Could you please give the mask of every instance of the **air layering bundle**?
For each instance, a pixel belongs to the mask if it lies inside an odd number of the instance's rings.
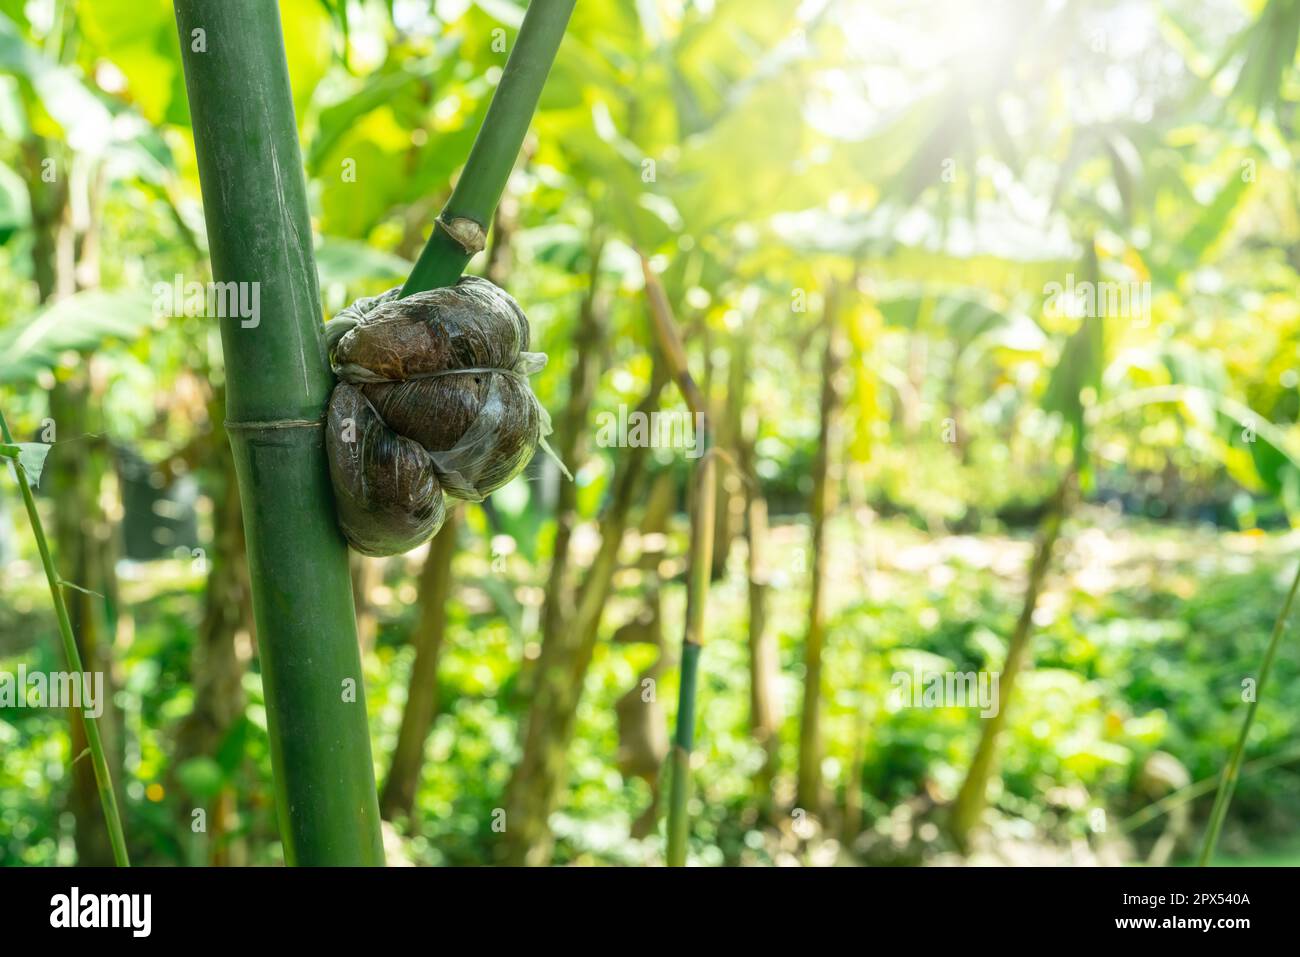
[[[366,555],[396,555],[428,540],[442,526],[446,508],[444,493],[467,501],[480,501],[521,473],[551,430],[549,418],[531,390],[526,377],[546,366],[546,354],[528,351],[530,326],[514,298],[485,279],[465,276],[455,285],[399,298],[399,289],[353,303],[328,325],[333,367],[340,380],[329,401],[327,447],[340,524],[353,547]]]

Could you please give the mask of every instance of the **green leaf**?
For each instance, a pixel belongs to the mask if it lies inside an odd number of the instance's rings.
[[[1084,318],[1080,326],[1068,339],[1053,370],[1041,405],[1046,412],[1058,412],[1073,429],[1076,460],[1081,462],[1087,431],[1085,393],[1090,389],[1094,400],[1100,393],[1104,346],[1104,318],[1099,315]]]
[[[1100,400],[1105,360],[1105,325],[1104,310],[1093,308],[1094,315],[1085,316],[1080,325],[1066,342],[1048,383],[1042,405],[1044,411],[1060,413],[1072,429],[1075,461],[1081,468],[1085,466],[1085,448],[1088,421],[1086,415],[1088,406]],[[1083,277],[1096,291],[1102,278],[1094,241],[1090,238],[1085,245]],[[1090,392],[1091,402],[1087,401]]]
[[[246,715],[241,715],[233,723],[216,750],[215,759],[221,770],[227,776],[235,774],[245,759],[249,737],[258,733],[257,728]]]
[[[1234,218],[1249,184],[1240,173],[1235,173],[1224,185],[1180,243],[1180,249],[1186,253],[1193,264],[1197,263],[1226,232]]]
[[[328,70],[333,57],[332,45],[334,25],[327,11],[314,0],[281,0],[279,5],[286,59],[291,80],[297,122],[301,130],[313,92]]]
[[[358,90],[346,96],[321,107],[316,124],[317,132],[306,149],[306,165],[313,175],[320,175],[324,164],[338,144],[364,116],[379,108],[405,97],[413,91],[417,92],[424,81],[424,76],[410,65],[399,66],[386,63],[383,67],[366,78]],[[457,44],[453,41],[441,41],[435,51],[438,62],[453,61]],[[428,80],[436,85],[444,80],[443,71],[430,65],[434,73]]]
[[[83,594],[98,598],[105,598],[102,593],[86,588],[64,579],[60,578],[58,582],[59,586],[67,587]]]
[[[51,447],[43,443],[16,443],[0,445],[0,454],[12,459],[16,459],[27,475],[32,486],[39,486],[40,481],[45,461]]]
[[[23,180],[6,165],[0,163],[0,246],[4,245],[16,232],[25,228],[30,224],[30,206],[26,186]]]
[[[224,776],[221,767],[211,758],[201,756],[184,761],[177,769],[177,777],[181,784],[190,795],[198,799],[208,799],[216,796],[220,791],[224,782]]]
[[[133,340],[154,322],[153,299],[143,293],[88,291],[58,301],[32,316],[29,320],[0,329],[0,384],[30,384],[41,370],[51,368],[62,353],[95,351],[112,339]]]
[[[1257,20],[1244,31],[1244,62],[1232,92],[1232,98],[1245,104],[1256,118],[1282,101],[1287,73],[1293,69],[1300,30],[1300,0],[1269,0]]]
[[[316,250],[316,256],[321,285],[340,284],[350,287],[361,282],[375,280],[389,280],[400,282],[409,274],[412,264],[401,256],[373,248],[361,242],[335,237],[323,237]]]
[[[1244,485],[1250,486],[1253,479],[1290,509],[1297,508],[1292,500],[1300,486],[1300,458],[1291,449],[1285,430],[1248,406],[1215,389],[1194,385],[1173,384],[1123,392],[1103,405],[1089,409],[1088,418],[1093,427],[1135,409],[1158,404],[1173,404],[1183,410],[1190,426],[1203,431],[1210,427],[1227,427],[1227,440],[1217,435],[1220,454],[1230,474]],[[1251,465],[1242,472],[1241,444],[1247,445],[1246,457]]]
[[[475,4],[492,18],[513,29],[517,30],[522,23],[524,10],[505,0],[475,0]]]
[[[340,58],[345,69],[349,67],[350,26],[347,7],[347,0],[319,0],[322,6],[330,16],[336,29],[340,35]]]
[[[141,4],[133,0],[97,0],[92,4],[81,4],[77,11],[77,21],[84,43],[96,56],[111,60],[126,78],[131,101],[151,123],[160,123],[169,115],[174,101],[181,92],[181,65],[177,55],[177,40],[175,23],[168,5]]]
[[[1104,148],[1111,165],[1114,184],[1121,197],[1122,213],[1126,227],[1132,227],[1135,217],[1137,198],[1137,183],[1141,175],[1142,161],[1138,149],[1129,138],[1116,131],[1111,131],[1104,139]]]
[[[64,130],[71,148],[95,153],[111,138],[111,116],[107,107],[73,71],[54,62],[22,36],[12,20],[0,14],[0,71],[13,73],[30,83],[40,107]]]

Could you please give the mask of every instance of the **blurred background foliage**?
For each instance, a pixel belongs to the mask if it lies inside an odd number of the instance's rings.
[[[1300,200],[1295,173],[1300,5],[1290,0],[619,0],[579,4],[484,254],[472,263],[519,299],[551,364],[534,381],[576,483],[543,461],[451,528],[449,582],[438,583],[434,547],[354,565],[377,776],[389,781],[416,690],[431,718],[414,718],[413,795],[385,794],[390,859],[421,864],[659,862],[663,827],[637,828],[657,786],[663,744],[650,732],[638,765],[627,696],[652,676],[655,727],[671,726],[682,615],[689,461],[679,449],[599,448],[596,422],[644,400],[683,412],[676,389],[656,393],[640,255],[662,276],[736,469],[724,470],[700,703],[692,859],[704,864],[931,863],[955,857],[943,816],[965,778],[983,723],[972,708],[902,708],[890,696],[896,672],[998,671],[1023,602],[1033,538],[1059,485],[1077,468],[1080,488],[1032,615],[1032,654],[1007,717],[985,821],[993,837],[964,851],[981,862],[1112,863],[1189,855],[1209,803],[1202,783],[1223,767],[1295,553],[1300,451]],[[54,441],[41,489],[64,577],[98,593],[74,599],[79,638],[112,679],[111,729],[133,858],[146,864],[276,863],[280,858],[238,514],[221,427],[222,366],[213,320],[157,314],[155,286],[210,278],[194,151],[171,5],[159,0],[0,0],[0,401],[21,440]],[[513,0],[280,0],[327,314],[401,282],[469,150],[523,13]],[[63,712],[0,708],[0,863],[92,863],[103,850]],[[1228,859],[1279,862],[1300,859],[1300,651],[1288,641],[1266,692],[1221,850]],[[59,669],[53,614],[15,495],[0,497],[0,670]],[[828,493],[819,808],[794,807],[812,567],[810,500]],[[559,662],[570,676],[569,718],[538,709],[538,674]],[[1134,296],[1107,316],[1052,290],[1088,283]],[[592,593],[604,610],[584,651],[571,606]],[[828,336],[843,344],[829,411],[822,356]],[[814,476],[823,417],[829,412],[827,481]],[[607,589],[592,585],[606,541],[614,542]],[[762,641],[776,650],[770,673],[753,664]],[[761,721],[751,690],[761,680],[771,697]],[[1142,810],[1175,793],[1169,814]]]

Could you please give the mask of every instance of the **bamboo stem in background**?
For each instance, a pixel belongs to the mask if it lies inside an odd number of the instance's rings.
[[[48,471],[46,487],[52,509],[47,535],[60,573],[80,587],[64,587],[64,600],[84,669],[104,675],[104,708],[97,721],[110,772],[116,780],[123,773],[123,714],[115,704],[112,659],[119,615],[114,556],[114,530],[100,500],[105,480],[114,471],[108,442],[103,435],[102,393],[96,387],[95,356],[84,356],[80,368],[67,378],[59,378],[49,392],[49,413],[64,434],[82,437],[59,448],[59,467]],[[72,765],[68,805],[75,819],[74,838],[79,866],[104,866],[114,864],[112,843],[100,810],[99,786],[90,762],[77,762]],[[82,754],[88,747],[81,719],[72,716],[72,754]],[[58,266],[61,275],[74,270],[66,260]],[[71,245],[70,237],[59,240]]]
[[[706,605],[711,575],[715,520],[717,463],[713,450],[706,399],[690,373],[686,355],[663,285],[643,255],[642,266],[654,334],[672,379],[676,382],[696,423],[696,443],[700,456],[695,467],[692,495],[690,548],[685,623],[681,657],[679,699],[671,769],[672,778],[668,811],[666,863],[670,866],[684,866],[690,825],[687,810],[690,787],[690,763],[693,750],[699,663],[704,638]]]
[[[227,428],[234,454],[242,504],[281,835],[287,863],[309,865],[381,865],[384,860],[346,544],[337,525],[324,448],[324,413],[334,382],[327,359],[307,197],[277,5],[260,0],[174,0],[215,279],[220,282],[258,283],[261,321],[244,327],[238,317],[220,320],[227,381]]]
[[[607,318],[600,291],[600,269],[605,243],[603,229],[593,225],[590,245],[587,289],[580,305],[572,341],[573,358],[569,373],[567,403],[560,418],[554,444],[558,456],[576,475],[586,462],[589,454],[585,436],[592,404],[601,372],[600,362]],[[556,529],[541,618],[541,642],[543,648],[557,640],[555,636],[574,614],[568,587],[571,540],[578,518],[576,482],[563,482],[559,486],[555,507]]]
[[[379,624],[377,612],[370,598],[372,592],[382,579],[382,568],[378,559],[355,552],[349,552],[349,567],[359,645],[363,656],[373,649],[377,637]]]
[[[745,405],[747,377],[750,369],[749,347],[753,330],[740,327],[730,332],[730,345],[726,387],[715,432],[715,441],[719,447],[728,451],[739,463],[742,457],[742,427]],[[715,510],[714,550],[712,560],[712,577],[715,581],[724,577],[733,542],[743,524],[746,501],[744,493],[744,472],[738,471],[718,476],[717,503]]]
[[[834,426],[840,399],[836,383],[840,362],[838,306],[839,288],[833,281],[826,292],[824,325],[825,331],[818,443],[812,468],[813,489],[810,507],[812,568],[807,631],[804,652],[804,696],[800,725],[796,804],[811,815],[820,814],[822,799],[822,753],[820,717],[822,694],[822,664],[825,633],[826,522],[834,508],[835,482],[831,475]]]
[[[193,707],[177,726],[169,788],[187,794],[178,771],[194,758],[215,756],[234,724],[244,715],[243,681],[246,669],[239,638],[255,637],[241,508],[234,465],[228,437],[220,424],[225,400],[223,390],[216,389],[208,403],[209,419],[215,426],[202,439],[200,453],[214,464],[204,482],[213,503],[213,529],[202,618],[191,659],[191,681],[194,691]],[[178,800],[177,817],[189,838],[193,863],[217,866],[241,866],[247,861],[247,839],[237,825],[238,789],[229,779],[211,800],[208,832],[195,834],[190,830],[192,803]]]
[[[765,757],[752,778],[762,820],[770,819],[774,804],[772,788],[778,766],[780,713],[776,687],[779,659],[776,636],[768,626],[768,597],[771,586],[768,551],[768,509],[757,470],[759,423],[757,410],[749,404],[745,377],[740,380],[741,395],[738,403],[742,409],[734,434],[744,501],[743,529],[747,548],[747,577],[749,696],[749,726],[752,737],[762,750]],[[750,336],[743,334],[753,329],[741,330],[740,364],[747,367]]]
[[[400,295],[404,296],[456,283],[471,258],[485,247],[487,227],[511,173],[566,28],[576,0],[531,0],[484,120],[464,168],[445,207],[435,221],[431,235]]]
[[[506,790],[507,826],[501,852],[501,862],[511,865],[542,865],[550,862],[553,842],[547,821],[561,794],[567,775],[567,752],[573,733],[577,710],[618,565],[618,556],[634,502],[638,500],[650,449],[644,444],[626,449],[620,457],[607,504],[599,519],[599,549],[586,569],[573,612],[542,646],[534,671],[529,706],[521,725],[521,753]],[[648,417],[657,407],[664,382],[659,363],[655,363],[649,388],[635,411]]]
[[[1249,703],[1233,752],[1221,778],[1212,809],[1203,846],[1198,861],[1198,866],[1207,866],[1214,852],[1239,775],[1249,734],[1258,706],[1259,699],[1272,667],[1275,656],[1300,583],[1300,566],[1298,566],[1289,591],[1274,626],[1259,673],[1254,696]]]
[[[1022,609],[1008,644],[1007,656],[999,679],[997,712],[986,721],[970,767],[955,802],[950,823],[950,831],[957,845],[964,851],[969,848],[971,836],[978,827],[985,807],[987,783],[994,771],[998,739],[1005,724],[1012,694],[1018,677],[1027,663],[1034,614],[1042,587],[1051,563],[1053,552],[1066,516],[1077,473],[1072,467],[1062,479],[1049,505],[1049,510],[1039,534],[1030,567]]]
[[[852,850],[863,827],[863,777],[870,726],[871,711],[863,701],[853,722],[852,757],[849,774],[845,783],[841,825],[841,843]],[[845,486],[855,531],[856,562],[862,594],[869,600],[875,591],[873,581],[878,565],[870,538],[873,513],[867,503],[866,491],[868,482],[863,464],[858,461],[851,475],[846,476]],[[863,634],[862,642],[859,685],[867,689],[874,656],[872,652],[872,634]]]
[[[411,670],[406,701],[388,776],[380,797],[381,814],[387,820],[410,815],[414,806],[424,760],[425,746],[438,709],[438,669],[447,627],[446,605],[451,591],[451,573],[461,518],[459,508],[449,511],[442,527],[432,540],[420,577],[418,619],[411,640],[416,650]]]
[[[748,479],[744,491],[746,498],[745,534],[748,547],[748,568],[747,579],[750,698],[750,730],[755,741],[763,750],[764,758],[754,777],[755,790],[763,817],[770,816],[773,804],[772,785],[776,772],[779,755],[779,706],[775,686],[779,665],[776,636],[768,626],[767,604],[770,584],[766,553],[768,530],[767,505],[753,468],[753,442],[744,442],[747,464],[745,470]]]
[[[18,459],[14,457],[13,466],[53,600],[64,651],[70,671],[80,677],[84,669],[62,593],[62,581],[55,568],[25,468]],[[129,859],[112,779],[100,733],[98,719],[82,711],[80,715],[88,746],[115,864],[121,867],[130,867]],[[2,413],[0,413],[0,436],[6,444],[13,444],[13,439]],[[80,755],[72,755],[74,762]]]
[[[683,866],[686,861],[686,847],[689,834],[689,819],[686,808],[690,789],[690,764],[693,751],[699,663],[704,637],[706,603],[710,579],[717,466],[715,457],[706,453],[697,466],[692,492],[694,500],[691,515],[690,560],[685,627],[681,659],[678,714],[672,754],[672,777],[668,823],[667,862],[669,866]]]

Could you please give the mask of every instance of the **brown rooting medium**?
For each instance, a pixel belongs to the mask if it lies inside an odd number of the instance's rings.
[[[328,459],[340,524],[354,549],[366,555],[386,555],[409,549],[433,536],[446,518],[444,495],[430,456],[419,444],[387,428],[360,390],[345,382],[337,383],[329,404],[327,428]]]
[[[512,297],[485,279],[465,276],[456,285],[397,299],[398,289],[353,304],[338,317],[357,322],[337,343],[332,361],[340,381],[330,399],[326,441],[341,527],[355,549],[369,555],[397,554],[430,539],[445,518],[444,494],[477,502],[521,473],[550,427],[525,377],[545,365],[545,355],[527,352],[529,329],[525,315]]]

